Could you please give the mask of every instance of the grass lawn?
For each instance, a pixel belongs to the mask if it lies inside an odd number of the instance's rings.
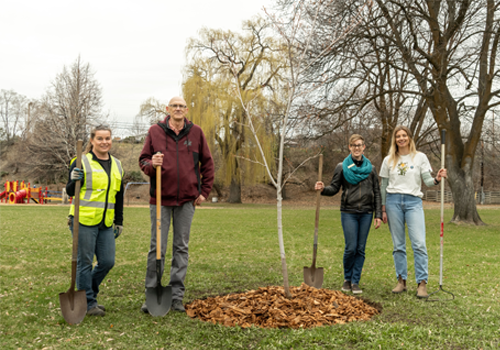
[[[66,225],[67,206],[41,206],[1,205],[0,210],[0,349],[7,349],[342,349],[500,349],[500,209],[480,209],[480,215],[489,226],[480,227],[445,225],[444,268],[444,288],[455,293],[455,301],[427,302],[416,299],[412,252],[409,247],[409,293],[395,296],[390,292],[396,281],[392,257],[392,242],[387,226],[371,231],[368,239],[365,264],[360,285],[364,292],[363,297],[382,305],[383,312],[369,321],[303,330],[224,327],[191,319],[185,315],[172,312],[160,319],[141,313],[139,309],[144,300],[144,281],[149,240],[149,208],[125,208],[125,231],[117,241],[116,264],[101,287],[99,302],[108,308],[104,318],[87,317],[77,326],[68,325],[60,313],[58,294],[69,289],[71,273],[71,235]],[[268,285],[282,285],[276,223],[276,210],[274,206],[216,204],[214,209],[197,209],[192,228],[190,246],[190,261],[186,283],[185,302],[208,296],[245,291]],[[311,266],[314,225],[314,208],[284,208],[285,245],[291,286],[301,285],[303,266]],[[324,288],[340,290],[342,279],[343,236],[338,207],[325,207],[320,215],[318,265],[325,268]],[[426,211],[427,243],[429,254],[429,291],[439,288],[439,209],[430,209]],[[449,221],[453,212],[446,209],[445,220]],[[165,274],[163,284],[169,283]]]

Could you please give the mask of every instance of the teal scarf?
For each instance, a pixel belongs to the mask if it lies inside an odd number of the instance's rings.
[[[343,164],[343,175],[347,182],[353,185],[356,185],[368,177],[372,170],[372,165],[370,161],[363,155],[362,157],[363,161],[362,166],[358,167],[355,165],[351,155],[350,155],[344,159]]]

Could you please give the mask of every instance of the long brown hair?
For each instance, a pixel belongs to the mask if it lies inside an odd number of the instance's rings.
[[[399,156],[399,149],[396,143],[396,133],[402,130],[405,131],[409,139],[409,152],[413,159],[417,152],[416,148],[411,131],[407,126],[399,125],[394,128],[392,135],[391,143],[390,148],[388,154],[388,165],[392,165],[393,169],[395,167]]]
[[[109,131],[110,133],[110,135],[112,135],[112,131],[109,126],[101,124],[93,128],[90,133],[90,137],[85,149],[84,154],[89,153],[93,148],[91,141],[92,140],[95,138],[97,131]]]

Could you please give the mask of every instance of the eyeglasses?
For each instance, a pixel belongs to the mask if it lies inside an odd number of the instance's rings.
[[[180,109],[184,109],[188,106],[185,105],[177,104],[173,104],[168,106],[171,108],[176,109],[178,108]]]
[[[351,144],[350,146],[353,148],[361,148],[365,145],[362,143],[360,144]]]

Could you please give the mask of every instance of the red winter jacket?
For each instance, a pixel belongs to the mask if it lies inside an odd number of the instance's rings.
[[[207,199],[211,190],[214,179],[214,163],[205,137],[200,127],[185,119],[185,125],[179,135],[169,128],[168,118],[150,127],[139,160],[141,169],[150,179],[150,204],[156,204],[156,170],[152,165],[152,156],[158,152],[165,154],[163,158],[161,191],[162,195],[162,206],[179,206],[189,201],[193,201],[201,194]]]

